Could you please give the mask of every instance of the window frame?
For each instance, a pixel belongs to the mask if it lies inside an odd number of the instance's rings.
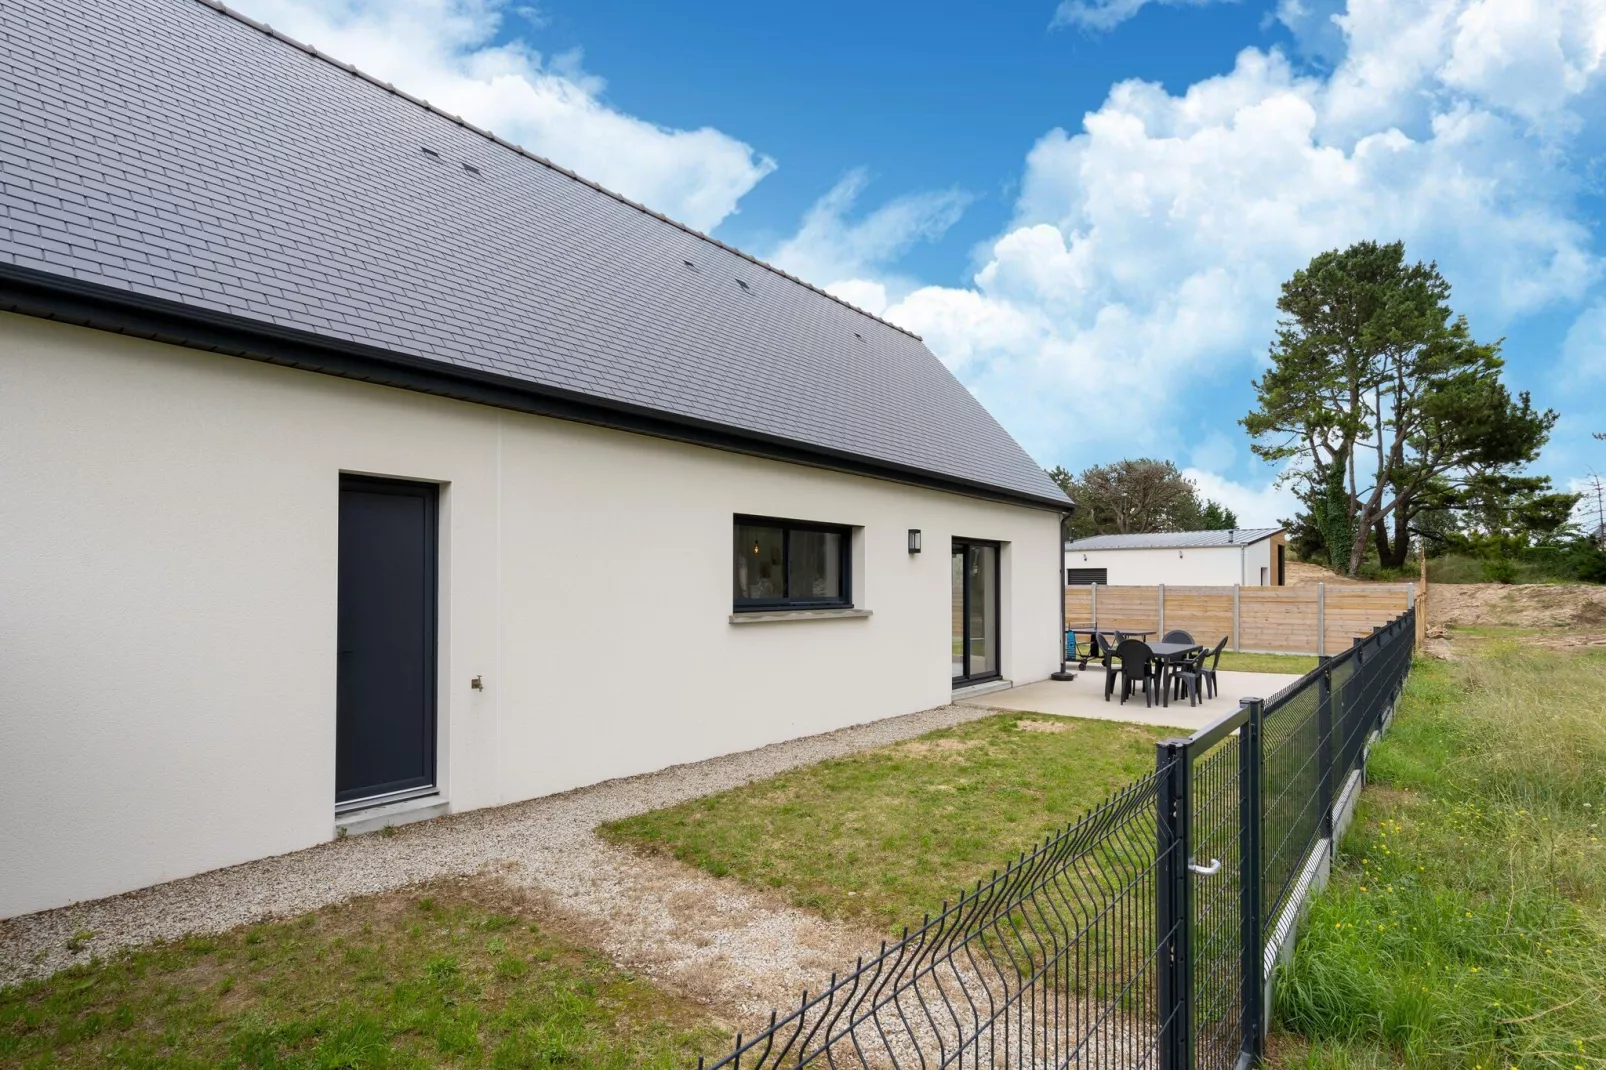
[[[780,598],[740,598],[736,596],[734,572],[732,576],[732,596],[733,612],[773,612],[778,610],[853,609],[853,526],[747,514],[734,514],[732,528],[732,566],[734,570],[735,530],[742,526],[778,528],[782,533],[782,575],[787,594]],[[794,531],[834,534],[840,537],[840,595],[835,597],[794,597],[790,596],[792,535]]]
[[[962,589],[963,604],[961,614],[964,625],[962,637],[962,658],[965,674],[952,677],[952,687],[957,689],[1001,679],[1004,650],[1004,635],[1002,610],[1003,576],[1002,570],[1004,545],[1003,541],[955,536],[951,538],[950,552],[962,548],[961,557],[967,560],[969,549],[991,549],[993,553],[992,588],[993,626],[996,640],[994,654],[995,666],[991,671],[980,674],[971,674],[971,640],[969,624],[971,617],[971,590],[967,574]]]

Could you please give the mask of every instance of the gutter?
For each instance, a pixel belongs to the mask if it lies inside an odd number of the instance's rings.
[[[377,347],[15,265],[0,263],[0,310],[289,367],[400,388],[516,411],[1004,503],[1064,513],[1069,500],[1020,492],[848,452],[622,402]]]

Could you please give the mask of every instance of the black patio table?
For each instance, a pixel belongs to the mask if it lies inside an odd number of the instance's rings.
[[[1138,629],[1122,627],[1106,627],[1094,629],[1095,646],[1097,646],[1100,633],[1108,634],[1117,633],[1127,638],[1145,639],[1157,633],[1155,629]]]
[[[1195,644],[1171,642],[1158,642],[1149,644],[1151,659],[1155,664],[1157,680],[1161,690],[1162,706],[1169,706],[1169,689],[1166,685],[1165,671],[1167,665],[1181,660],[1187,656],[1203,649],[1202,644]]]

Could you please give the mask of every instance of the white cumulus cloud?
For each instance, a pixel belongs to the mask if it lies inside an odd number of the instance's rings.
[[[852,213],[870,178],[863,169],[850,171],[808,210],[797,233],[771,252],[769,261],[790,273],[809,280],[827,280],[840,286],[840,296],[850,300],[849,293],[857,294],[867,304],[885,305],[884,286],[877,283],[867,290],[860,276],[883,268],[918,242],[938,238],[957,221],[971,198],[960,190],[924,192],[898,197],[857,218]]]
[[[1259,487],[1227,479],[1205,469],[1189,467],[1182,470],[1184,476],[1194,482],[1202,499],[1210,499],[1221,503],[1233,511],[1240,527],[1275,527],[1284,519],[1292,518],[1303,506],[1288,487],[1271,482]]]
[[[1606,0],[1479,0],[1458,13],[1449,53],[1441,69],[1445,84],[1496,106],[1507,108],[1537,124],[1544,124],[1556,115],[1569,116],[1571,102],[1588,92],[1601,73],[1606,57]]]
[[[1152,3],[1176,6],[1200,6],[1223,2],[1237,2],[1237,0],[1061,0],[1053,19],[1054,26],[1072,26],[1093,31],[1108,31],[1135,16],[1142,8]]]
[[[775,167],[774,161],[712,127],[687,130],[666,128],[619,111],[602,101],[603,81],[583,71],[576,55],[547,58],[517,40],[497,41],[505,10],[494,0],[240,0],[241,11],[366,72],[639,202],[698,229],[711,230],[736,209],[740,198]]]
[[[1606,379],[1606,300],[1587,308],[1574,322],[1563,341],[1561,366],[1569,376],[1579,380]]]
[[[1327,16],[1346,37],[1347,51],[1328,88],[1325,120],[1328,136],[1356,135],[1389,122],[1413,130],[1460,105],[1518,117],[1534,132],[1555,134],[1575,130],[1584,112],[1598,102],[1599,79],[1606,50],[1606,0],[1350,0],[1345,11]]]

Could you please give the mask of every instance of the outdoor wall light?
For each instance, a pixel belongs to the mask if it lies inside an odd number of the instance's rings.
[[[908,552],[911,554],[917,554],[921,552],[922,546],[922,537],[920,529],[908,529]]]

